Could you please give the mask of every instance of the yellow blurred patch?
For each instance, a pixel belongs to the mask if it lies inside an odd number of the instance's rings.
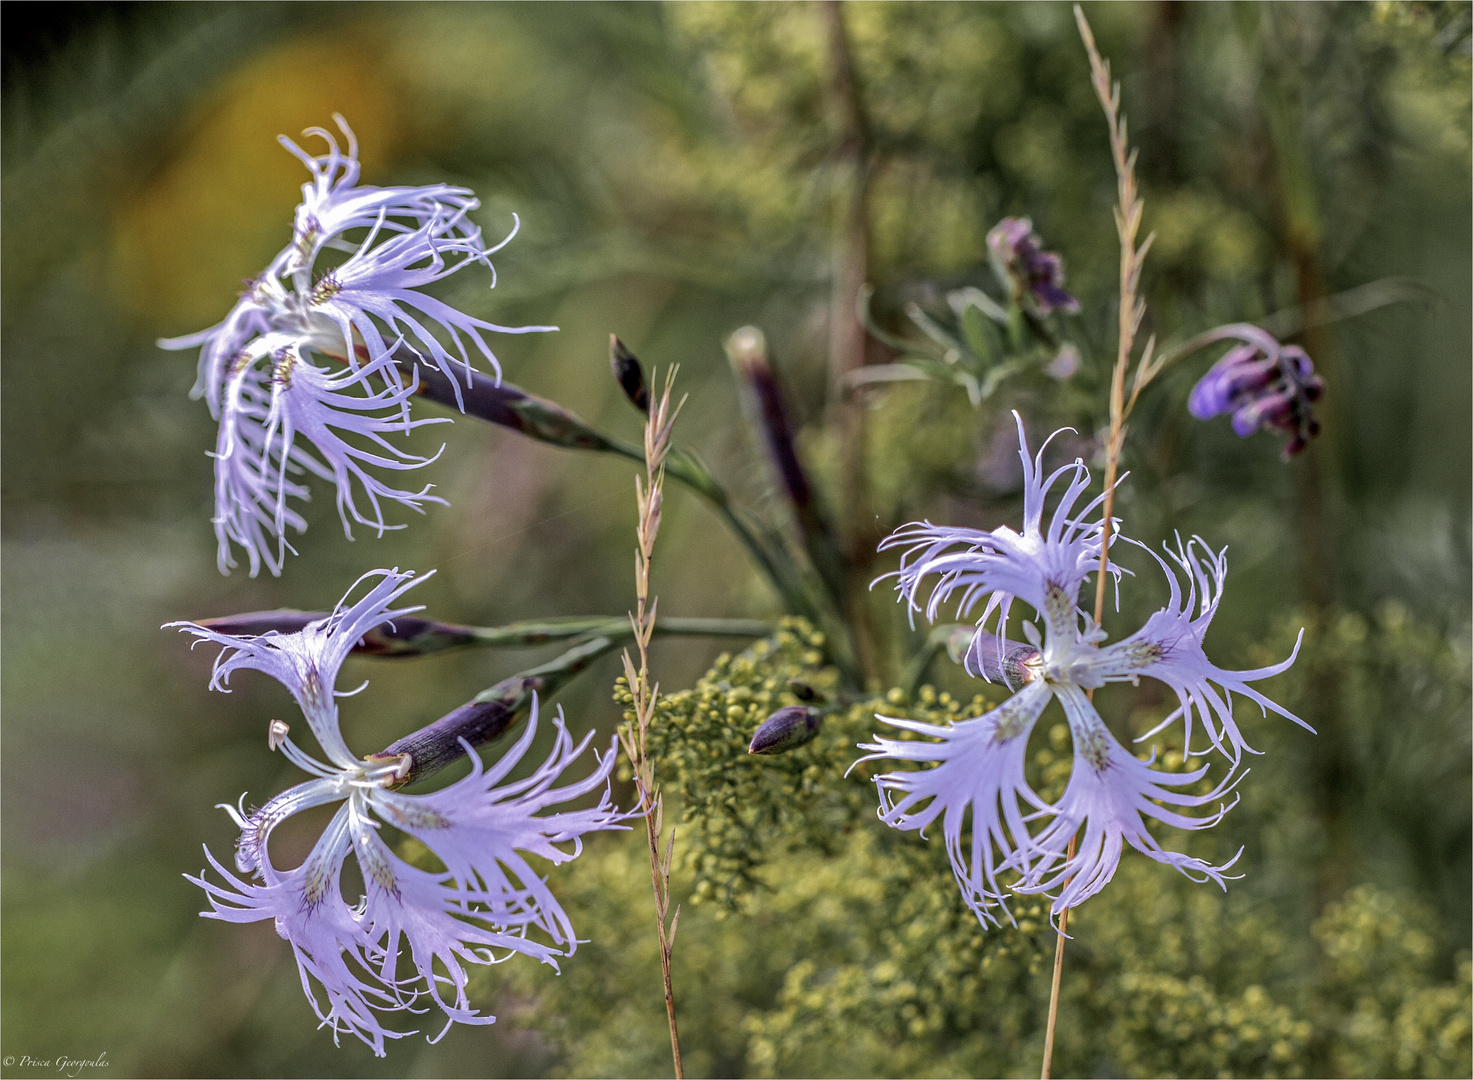
[[[341,112],[357,135],[366,178],[371,178],[391,157],[403,131],[396,112],[396,97],[378,62],[382,50],[369,31],[361,29],[346,40],[342,34],[287,42],[254,58],[232,73],[192,118],[174,156],[161,166],[153,180],[128,197],[114,216],[109,282],[123,307],[162,334],[186,333],[217,322],[227,313],[246,278],[258,272],[290,239],[292,212],[308,174],[300,162],[276,142],[278,134],[287,134],[311,154],[322,151],[322,141],[300,137],[302,129],[315,126],[336,130],[330,116]]]

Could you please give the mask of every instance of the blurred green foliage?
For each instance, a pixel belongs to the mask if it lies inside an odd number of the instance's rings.
[[[477,190],[488,236],[523,220],[493,292],[467,272],[444,298],[498,323],[559,323],[560,334],[496,342],[510,379],[629,439],[638,427],[605,367],[608,332],[660,366],[677,361],[690,399],[677,430],[745,504],[781,521],[783,504],[740,415],[720,341],[735,325],[761,324],[790,393],[806,464],[836,506],[846,463],[826,411],[826,344],[843,177],[823,20],[811,4],[337,5],[267,3],[112,7],[64,41],[9,50],[0,109],[3,531],[3,1056],[107,1053],[119,1075],[657,1075],[669,1068],[643,843],[612,837],[551,877],[587,942],[557,975],[512,964],[490,970],[479,989],[499,1023],[396,1044],[385,1062],[315,1031],[289,955],[270,927],[209,924],[183,874],[234,839],[218,803],[273,794],[295,778],[264,748],[263,722],[293,707],[277,687],[242,679],[229,699],[205,692],[208,660],[155,629],[168,619],[288,606],[323,609],[371,565],[441,568],[421,598],[436,618],[478,624],[629,608],[630,468],[457,423],[432,479],[452,504],[381,540],[344,541],[325,493],[308,509],[312,528],[281,580],[220,579],[212,569],[208,416],[187,398],[194,363],[152,341],[211,324],[287,236],[301,168],[273,142],[343,111],[360,137],[368,183],[451,181]],[[1149,327],[1164,343],[1389,277],[1412,278],[1441,302],[1397,305],[1307,332],[1303,340],[1329,382],[1323,438],[1287,467],[1273,441],[1190,420],[1182,402],[1208,358],[1186,362],[1153,387],[1133,419],[1119,514],[1143,541],[1197,533],[1231,550],[1231,582],[1207,648],[1228,667],[1280,660],[1306,625],[1305,653],[1269,693],[1318,725],[1320,736],[1244,714],[1256,758],[1240,804],[1215,831],[1178,840],[1205,858],[1246,852],[1226,896],[1128,854],[1114,882],[1072,920],[1056,1074],[1468,1075],[1470,428],[1470,6],[1464,3],[1101,5],[1088,11],[1125,91],[1155,246],[1146,268]],[[919,639],[881,586],[868,599],[880,658],[870,697],[840,703],[815,741],[779,758],[748,758],[745,743],[796,675],[831,690],[807,628],[712,665],[715,646],[657,642],[654,673],[670,694],[657,735],[668,797],[682,804],[676,985],[691,1075],[1015,1075],[1038,1067],[1052,938],[1039,911],[1018,905],[1019,928],[982,933],[961,903],[939,845],[881,827],[863,768],[842,776],[880,712],[939,719],[977,715],[979,686],[939,659],[915,699],[885,693]],[[992,284],[982,237],[1002,215],[1031,216],[1085,308],[1065,325],[1082,365],[1066,384],[1037,368],[1008,379],[982,409],[957,385],[902,383],[865,390],[865,449],[876,530],[914,518],[989,528],[1018,514],[1011,407],[1037,436],[1070,423],[1057,460],[1097,454],[1117,273],[1109,150],[1067,5],[851,3],[844,8],[874,161],[866,214],[876,327],[920,340],[910,307],[951,326],[950,292]],[[374,685],[344,708],[350,746],[381,747],[545,654],[454,654],[394,666],[353,659],[344,679]],[[663,614],[774,615],[777,600],[704,507],[672,489],[654,575]],[[575,727],[617,724],[609,661],[562,695]],[[1117,734],[1145,731],[1170,708],[1146,687],[1099,696]],[[1032,746],[1037,784],[1058,784],[1068,757],[1065,725],[1051,713]],[[1136,564],[1112,635],[1161,601],[1149,564]],[[871,363],[897,353],[872,339]]]

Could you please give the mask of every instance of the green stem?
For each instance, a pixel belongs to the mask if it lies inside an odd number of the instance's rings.
[[[630,631],[627,618],[600,616],[521,622],[493,628],[469,628],[476,638],[468,644],[496,647],[534,645],[595,635],[619,638],[627,635]],[[764,637],[776,632],[776,625],[765,620],[688,617],[660,617],[655,624],[655,636]]]
[[[420,396],[445,407],[518,432],[533,439],[562,448],[614,454],[645,465],[643,447],[632,446],[602,432],[558,404],[477,372],[466,372],[454,381],[434,366],[405,355],[398,363],[407,376],[415,377]],[[717,512],[770,580],[789,612],[818,622],[817,613],[795,585],[797,573],[784,573],[784,553],[762,543],[731,506],[727,492],[691,453],[675,450],[665,461],[666,473],[703,497]]]

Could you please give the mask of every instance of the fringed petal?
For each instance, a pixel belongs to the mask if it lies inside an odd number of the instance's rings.
[[[379,837],[373,822],[355,812],[352,821],[353,843],[367,891],[360,921],[382,952],[380,976],[387,983],[393,982],[404,941],[419,978],[412,984],[416,992],[427,991],[447,1018],[445,1028],[429,1040],[435,1042],[453,1022],[481,1025],[495,1022],[495,1016],[481,1014],[470,1006],[466,992],[468,979],[464,964],[494,964],[521,953],[556,967],[556,950],[525,936],[525,925],[508,929],[477,908],[473,897],[457,887],[450,873],[428,873],[401,860]],[[448,1002],[441,988],[449,988],[452,998]]]
[[[1198,830],[1214,826],[1235,803],[1219,804],[1218,810],[1203,817],[1190,817],[1157,804],[1196,808],[1224,799],[1243,774],[1230,774],[1211,791],[1199,797],[1170,789],[1194,785],[1206,775],[1207,767],[1181,773],[1163,773],[1134,758],[1109,733],[1089,700],[1078,687],[1064,686],[1056,689],[1068,716],[1075,749],[1073,767],[1065,794],[1054,809],[1057,816],[1033,839],[1047,854],[1014,889],[1020,893],[1048,893],[1054,896],[1052,908],[1055,915],[1097,894],[1114,876],[1125,842],[1156,861],[1172,866],[1197,881],[1212,880],[1225,889],[1226,871],[1238,856],[1221,866],[1163,848],[1146,829],[1144,818],[1149,817],[1178,828]],[[1082,829],[1073,858],[1066,858],[1067,844]]]
[[[544,326],[508,327],[478,319],[417,290],[451,275],[485,255],[475,241],[444,236],[444,222],[436,219],[417,231],[393,236],[373,247],[382,219],[349,259],[324,277],[311,291],[312,310],[339,326],[349,356],[357,333],[372,356],[387,351],[388,341],[379,328],[380,321],[422,359],[425,355],[455,383],[454,365],[470,372],[473,367],[466,339],[500,377],[499,363],[482,332],[521,333],[550,331],[557,328]],[[441,344],[430,327],[440,327],[452,340],[454,353]]]
[[[1211,746],[1237,763],[1244,752],[1255,753],[1243,737],[1233,717],[1231,695],[1235,692],[1257,703],[1265,716],[1270,710],[1312,731],[1307,723],[1246,684],[1285,672],[1297,657],[1303,631],[1289,658],[1277,664],[1253,670],[1233,671],[1217,667],[1208,660],[1203,646],[1205,635],[1222,597],[1226,574],[1225,550],[1215,553],[1197,536],[1190,542],[1165,549],[1182,571],[1180,575],[1154,552],[1150,552],[1165,572],[1171,589],[1167,606],[1153,614],[1139,632],[1100,652],[1095,663],[1106,681],[1133,680],[1145,675],[1165,683],[1176,693],[1180,707],[1166,722],[1183,717],[1186,752],[1195,753],[1191,748],[1194,721],[1201,725]],[[1186,589],[1181,588],[1181,576],[1185,576]]]
[[[376,790],[369,796],[372,807],[384,820],[421,841],[439,858],[468,904],[474,902],[495,924],[537,927],[563,952],[571,955],[577,943],[571,922],[545,882],[524,856],[532,855],[555,865],[573,859],[581,850],[582,837],[589,832],[621,828],[632,815],[612,806],[608,780],[615,760],[615,744],[601,757],[595,755],[595,767],[586,777],[561,787],[553,786],[588,745],[591,735],[575,745],[560,715],[554,720],[557,735],[548,758],[526,779],[496,786],[529,749],[538,723],[535,703],[524,734],[494,767],[487,770],[476,753],[469,753],[473,771],[461,780],[439,791],[418,795]],[[596,806],[538,816],[539,812],[601,789],[603,794]]]
[[[204,916],[239,923],[273,919],[278,933],[291,944],[305,994],[323,1025],[332,1028],[335,1040],[344,1031],[366,1042],[378,1056],[383,1056],[385,1040],[408,1034],[384,1028],[374,1011],[398,1011],[410,1007],[414,998],[379,973],[383,965],[383,949],[341,896],[340,880],[344,859],[350,847],[348,832],[348,807],[342,807],[301,867],[281,874],[265,864],[266,884],[248,882],[227,871],[206,848],[207,860],[225,882],[222,886],[201,875],[186,878],[205,890],[211,906]]]
[[[1065,596],[1071,621],[1080,585],[1097,569],[1103,524],[1085,520],[1100,505],[1097,498],[1075,514],[1074,510],[1089,484],[1088,470],[1080,460],[1045,475],[1042,466],[1043,449],[1031,456],[1020,417],[1015,413],[1024,470],[1024,528],[1021,534],[1006,526],[987,531],[936,526],[924,521],[903,527],[880,544],[880,550],[904,547],[899,570],[895,574],[897,591],[913,613],[922,610],[921,598],[928,578],[935,576],[923,608],[928,619],[935,620],[942,605],[954,599],[960,617],[968,617],[979,601],[986,601],[980,622],[985,622],[995,609],[1001,612],[997,634],[1006,637],[1006,611],[1015,596],[1043,613],[1052,609],[1050,594]],[[1051,489],[1066,475],[1070,478],[1045,530],[1043,507]],[[1122,570],[1112,565],[1109,571],[1118,578]]]
[[[360,762],[348,749],[339,731],[335,684],[343,660],[366,632],[399,616],[423,610],[422,605],[393,609],[394,602],[411,588],[433,576],[433,572],[416,578],[413,571],[401,572],[395,569],[367,573],[352,587],[329,616],[308,624],[301,631],[285,634],[271,632],[261,635],[229,635],[187,621],[165,624],[223,646],[215,664],[210,688],[228,693],[229,676],[242,667],[261,671],[277,679],[293,694],[323,752],[340,769],[354,769]],[[349,599],[360,583],[376,577],[380,580],[359,600],[350,604]]]
[[[1046,811],[1050,809],[1030,788],[1023,773],[1029,734],[1052,694],[1048,685],[1035,681],[1004,704],[978,718],[945,727],[880,716],[888,724],[939,740],[931,742],[879,738],[860,747],[871,752],[861,762],[879,758],[938,763],[934,768],[877,775],[881,819],[896,829],[923,830],[940,817],[950,862],[965,901],[984,925],[999,925],[998,910],[1009,919],[998,875],[1007,869],[1023,875],[1046,852],[1035,844],[1026,826],[1030,810]]]
[[[350,537],[353,522],[383,532],[403,526],[386,522],[382,502],[397,502],[421,513],[425,502],[443,502],[430,489],[400,490],[375,477],[374,470],[412,470],[434,461],[408,453],[387,442],[383,435],[449,419],[410,420],[410,402],[417,392],[388,354],[397,347],[440,368],[461,394],[455,368],[469,386],[474,354],[482,357],[499,380],[499,366],[486,334],[552,331],[550,326],[504,326],[471,316],[420,290],[476,262],[496,275],[489,258],[516,234],[517,222],[500,242],[488,247],[468,214],[480,205],[470,190],[446,185],[383,188],[361,185],[356,139],[341,116],[334,117],[347,149],[332,132],[315,127],[306,133],[324,141],[327,152],[313,156],[288,138],[281,141],[312,173],[297,209],[292,240],[255,279],[224,321],[200,333],[159,341],[164,349],[201,348],[195,395],[204,397],[221,426],[216,449],[216,530],[222,574],[236,565],[233,548],[244,549],[252,577],[264,567],[275,576],[292,548],[286,533],[305,529],[305,519],[287,504],[309,496],[302,477],[309,472],[336,484],[338,512]],[[347,253],[348,259],[314,279],[315,261],[326,247]],[[311,364],[313,351],[335,356],[347,366],[340,375]]]

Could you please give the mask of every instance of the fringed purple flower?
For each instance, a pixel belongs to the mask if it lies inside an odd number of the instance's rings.
[[[1081,310],[1078,301],[1063,288],[1064,276],[1062,258],[1055,253],[1042,250],[1042,240],[1033,231],[1030,218],[1009,218],[1002,220],[989,231],[986,241],[995,268],[1016,299],[1028,298],[1041,316],[1058,310],[1074,314]]]
[[[1033,458],[1028,455],[1021,418],[1014,412],[1022,451],[1024,504],[1024,522],[1021,534],[1004,525],[989,532],[939,526],[924,521],[902,527],[878,545],[881,551],[904,546],[896,587],[913,613],[920,610],[918,599],[924,578],[932,574],[940,575],[925,606],[925,617],[934,622],[942,604],[958,593],[957,606],[961,615],[968,616],[979,600],[987,600],[977,624],[999,612],[998,648],[1002,647],[1012,600],[1017,596],[1039,611],[1045,611],[1050,583],[1069,596],[1076,595],[1085,578],[1097,569],[1104,523],[1084,520],[1104,501],[1100,496],[1070,517],[1089,484],[1089,473],[1080,461],[1044,475],[1041,456],[1052,436]],[[1055,484],[1066,475],[1070,478],[1045,531],[1043,503]],[[1120,568],[1111,565],[1111,572],[1118,579]]]
[[[294,342],[268,354],[269,368],[249,361],[237,365],[225,378],[216,456],[216,531],[221,572],[228,572],[232,542],[246,550],[252,577],[262,564],[277,575],[289,546],[286,530],[304,531],[306,522],[286,504],[288,497],[307,499],[306,485],[290,478],[309,472],[335,484],[339,514],[350,539],[353,521],[382,532],[403,527],[386,523],[381,500],[394,501],[422,513],[422,503],[445,501],[429,494],[432,484],[415,491],[396,489],[379,480],[367,467],[397,471],[413,470],[435,459],[410,454],[383,438],[385,433],[404,432],[424,425],[449,422],[447,418],[409,419],[409,402],[417,388],[417,378],[404,385],[392,360],[385,354],[357,368],[322,368],[311,363]],[[265,335],[257,341],[281,345],[282,335]],[[297,442],[299,436],[316,451],[310,452]],[[358,490],[367,505],[360,508]]]
[[[1230,671],[1216,667],[1207,659],[1203,646],[1207,629],[1218,607],[1225,586],[1226,566],[1225,549],[1214,554],[1199,537],[1183,545],[1178,537],[1176,549],[1165,549],[1187,582],[1184,592],[1177,572],[1152,551],[1138,544],[1160,564],[1170,588],[1168,604],[1148,618],[1142,629],[1117,644],[1099,650],[1107,681],[1135,680],[1143,675],[1165,683],[1176,693],[1181,708],[1141,738],[1148,738],[1180,717],[1184,721],[1183,752],[1189,756],[1207,753],[1192,747],[1194,718],[1200,724],[1211,746],[1237,765],[1243,753],[1258,753],[1246,744],[1232,716],[1231,693],[1237,693],[1256,703],[1266,716],[1269,709],[1306,727],[1301,720],[1247,684],[1281,674],[1294,663],[1302,640],[1302,631],[1289,658],[1281,663],[1247,671]]]
[[[197,334],[159,341],[165,349],[201,348],[194,396],[203,397],[222,427],[216,457],[216,527],[222,573],[235,565],[233,546],[244,548],[252,576],[263,566],[276,575],[288,549],[284,529],[305,527],[301,516],[284,508],[284,497],[307,498],[308,488],[284,475],[305,470],[337,484],[340,515],[351,537],[351,520],[385,531],[381,498],[420,510],[430,488],[406,492],[372,480],[362,466],[400,470],[423,467],[435,458],[408,454],[385,443],[384,434],[414,428],[407,415],[416,382],[404,373],[417,360],[432,364],[449,378],[457,404],[479,357],[499,379],[499,364],[484,334],[553,330],[545,326],[507,327],[478,319],[419,291],[474,262],[491,269],[489,258],[515,235],[516,225],[502,242],[488,248],[468,214],[480,205],[469,190],[446,185],[383,188],[360,184],[356,141],[341,116],[334,117],[347,140],[347,152],[322,128],[307,131],[327,143],[327,153],[313,157],[285,137],[281,142],[312,171],[295,215],[293,239],[249,285],[223,323]],[[225,454],[251,442],[239,429],[264,421],[267,408],[280,423],[295,417],[295,427],[316,453],[286,449],[272,465],[270,445],[255,448],[256,461]],[[283,354],[299,372],[309,367],[315,374],[288,380],[278,378]],[[372,513],[361,513],[347,484],[357,484],[367,496]],[[308,359],[315,354],[342,367],[320,368]],[[330,383],[334,401],[324,407],[321,391]],[[270,405],[264,405],[265,382],[271,382]]]
[[[1033,842],[1026,821],[1049,808],[1028,784],[1023,774],[1028,738],[1051,694],[1044,683],[1034,681],[1001,706],[977,719],[945,727],[897,718],[877,717],[893,726],[940,741],[930,742],[896,740],[879,736],[861,747],[874,752],[863,760],[878,758],[937,763],[934,768],[878,776],[881,820],[899,830],[923,830],[941,816],[944,841],[963,899],[985,925],[997,923],[996,911],[1006,911],[1004,889],[997,877],[1004,869],[1022,873],[1048,853]]]
[[[1282,450],[1286,459],[1301,453],[1321,429],[1310,405],[1323,395],[1324,384],[1306,353],[1297,346],[1283,346],[1271,335],[1251,325],[1239,324],[1222,328],[1223,335],[1243,342],[1229,350],[1192,389],[1187,406],[1194,417],[1205,420],[1229,412],[1235,434],[1244,438],[1265,427],[1291,436]]]
[[[480,230],[464,216],[480,205],[471,190],[445,185],[382,188],[358,183],[361,172],[356,139],[341,116],[333,115],[347,142],[347,154],[342,153],[333,133],[320,128],[309,128],[304,134],[320,137],[329,147],[326,155],[311,156],[285,135],[278,138],[282,145],[305,165],[314,178],[302,187],[303,198],[295,213],[293,246],[281,255],[286,273],[308,272],[325,246],[352,252],[353,246],[342,243],[341,234],[351,228],[373,225],[382,214],[389,232],[408,232],[438,221],[451,222],[441,230],[446,237],[460,237],[476,248],[480,245]]]
[[[408,755],[360,758],[347,748],[338,724],[336,679],[343,660],[366,631],[422,608],[392,606],[419,578],[395,571],[377,571],[363,579],[379,579],[356,604],[344,598],[331,615],[291,634],[232,636],[192,623],[169,624],[224,647],[215,665],[212,688],[225,691],[230,674],[244,667],[266,672],[289,688],[327,761],[315,759],[294,745],[283,722],[272,721],[269,743],[314,777],[289,789],[249,814],[224,806],[241,830],[233,873],[205,849],[219,883],[206,876],[188,877],[209,896],[208,917],[243,923],[270,918],[292,947],[308,999],[324,1026],[357,1036],[382,1057],[386,1040],[412,1033],[385,1028],[381,1013],[426,1011],[420,1000],[427,995],[447,1018],[435,1041],[454,1023],[489,1024],[495,1019],[470,1007],[465,964],[493,964],[520,953],[554,966],[578,944],[570,921],[528,855],[555,865],[577,857],[585,833],[620,827],[627,816],[609,802],[609,775],[615,760],[613,745],[584,778],[556,786],[593,737],[574,744],[559,715],[551,754],[531,775],[508,783],[507,778],[529,749],[538,727],[535,700],[525,734],[489,769],[467,744],[471,774],[441,790],[417,796],[394,790],[414,766]],[[342,803],[303,864],[287,870],[274,864],[268,842],[276,826],[303,809]],[[408,864],[380,836],[381,822],[422,842],[441,866],[430,870]],[[366,892],[352,904],[342,894],[342,871],[350,853],[357,863]],[[545,811],[601,790],[598,805],[580,810]]]
[[[1210,827],[1232,806],[1223,801],[1243,774],[1237,770],[1247,747],[1232,717],[1231,693],[1236,692],[1306,727],[1302,721],[1245,684],[1283,672],[1295,659],[1251,671],[1226,671],[1207,661],[1202,642],[1222,595],[1227,565],[1197,540],[1167,551],[1186,577],[1186,589],[1164,559],[1155,557],[1170,581],[1170,600],[1141,630],[1114,645],[1102,646],[1105,634],[1078,605],[1079,589],[1097,566],[1106,522],[1085,520],[1100,506],[1098,498],[1074,512],[1090,479],[1080,460],[1045,476],[1040,455],[1031,458],[1019,419],[1020,452],[1026,473],[1023,533],[1002,526],[989,532],[915,524],[896,532],[881,547],[906,546],[896,587],[913,612],[934,574],[923,609],[930,619],[952,598],[964,618],[983,602],[976,643],[966,651],[967,666],[976,676],[1017,669],[1025,685],[1011,699],[981,717],[944,727],[881,717],[885,722],[937,741],[875,738],[867,758],[935,763],[928,769],[878,775],[881,818],[898,829],[923,829],[938,819],[963,898],[986,926],[1007,917],[1007,893],[1051,894],[1055,914],[1092,896],[1112,878],[1125,844],[1198,880],[1224,883],[1227,867],[1167,850],[1146,830],[1146,817],[1186,830]],[[1137,681],[1142,676],[1158,679],[1174,690],[1181,705],[1157,730],[1182,717],[1186,754],[1208,753],[1191,747],[1194,722],[1229,763],[1228,773],[1211,791],[1192,794],[1208,767],[1169,773],[1137,759],[1109,733],[1086,692],[1110,682]],[[1063,798],[1050,806],[1031,789],[1024,774],[1028,738],[1043,709],[1053,697],[1063,705],[1074,747],[1073,768]],[[1039,620],[1022,623],[1032,649],[1006,641],[1006,622],[1014,598],[1034,608]],[[1045,530],[1043,500],[1065,474],[1070,479]],[[996,613],[997,634],[979,629]],[[1186,813],[1217,803],[1217,808],[1201,816]],[[1067,857],[1069,840],[1078,837],[1077,852]],[[1111,521],[1112,542],[1125,539]],[[1120,568],[1110,565],[1118,587]]]

